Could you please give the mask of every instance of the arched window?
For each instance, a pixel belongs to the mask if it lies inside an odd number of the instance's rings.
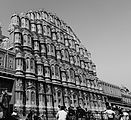
[[[25,23],[25,18],[22,18],[21,21],[21,27],[24,28],[25,28],[26,24]]]
[[[29,101],[29,95],[30,97],[29,92],[27,89],[26,94],[26,101]]]
[[[80,86],[78,85],[80,85],[80,81],[78,76],[74,79],[76,79],[76,85]]]
[[[37,32],[36,31],[36,24],[35,23],[31,23],[31,31]]]
[[[44,35],[48,35],[48,32],[46,24],[45,26],[44,24],[43,29]]]
[[[54,53],[54,45],[51,44],[51,52]]]
[[[65,50],[65,57],[68,62],[69,59],[69,55],[68,50]]]
[[[16,16],[13,16],[11,21],[12,23],[12,24],[16,25],[20,25],[20,20],[19,16],[15,15]]]
[[[73,99],[74,107],[76,108],[78,105],[77,95],[74,93],[73,95]]]
[[[27,71],[30,70],[30,58],[26,58],[26,69]]]
[[[79,56],[77,56],[77,61],[79,67],[80,65],[80,60]]]
[[[47,53],[51,52],[50,51],[50,44],[47,44]]]
[[[50,71],[49,67],[44,67],[45,75],[45,77],[50,77]]]
[[[28,36],[29,35],[25,34],[23,36],[23,46],[27,46]]]
[[[59,28],[61,24],[59,19],[57,19],[57,25]]]
[[[35,103],[36,98],[35,93],[35,91],[31,91],[31,104],[34,105]]]
[[[81,68],[85,68],[84,62],[82,60],[81,63]]]
[[[57,59],[61,59],[61,55],[60,51],[57,51]]]
[[[4,67],[4,61],[5,63],[4,59],[4,55],[0,54],[0,66],[3,67]]]
[[[59,89],[57,92],[58,105],[61,105],[62,103],[62,93]]]
[[[42,53],[46,53],[46,48],[44,44],[41,44],[41,51]]]
[[[57,65],[55,65],[55,75],[59,77],[59,66]]]
[[[57,32],[57,39],[59,43],[61,41],[60,32]]]
[[[48,18],[48,15],[45,11],[44,13],[44,18],[47,22]]]
[[[62,81],[66,81],[66,76],[65,72],[61,72],[62,80]]]
[[[63,33],[60,33],[60,38],[62,43],[64,43],[64,37]]]
[[[72,39],[69,39],[69,44],[71,49],[73,47],[72,44]]]
[[[76,52],[79,52],[79,44],[77,44],[75,45],[76,49]]]
[[[21,37],[20,33],[15,33],[15,42],[17,43],[21,43]]]
[[[51,36],[51,30],[49,26],[47,26],[47,34],[50,38]]]
[[[70,71],[68,69],[66,72],[67,77],[67,81],[71,80],[70,79]]]
[[[74,82],[74,70],[70,69],[70,77],[73,82]]]
[[[72,47],[75,48],[75,42],[76,41],[72,40]]]
[[[38,44],[36,40],[34,43],[34,50],[37,50],[37,44]]]
[[[83,55],[83,50],[84,49],[80,48],[80,55]]]
[[[34,12],[33,14],[32,12],[30,16],[33,21],[35,18]]]
[[[24,20],[26,21],[26,25],[25,25],[27,29],[30,29],[30,26],[29,19]]]
[[[77,58],[78,57],[74,56],[74,62],[76,66],[77,64]]]
[[[74,61],[72,55],[70,58],[70,63],[73,64],[74,64]]]
[[[69,47],[67,46],[69,46],[69,42],[66,38],[65,41],[65,46]]]
[[[86,86],[86,75],[83,74],[83,85]]]
[[[52,40],[57,40],[56,33],[54,31],[52,34]]]
[[[36,12],[36,19],[39,20],[40,19],[40,15],[39,12]]]
[[[28,46],[31,47],[32,47],[31,38],[30,34],[29,36],[28,34]]]
[[[80,75],[80,83],[83,87],[83,77],[84,76]]]
[[[38,24],[37,26],[38,34],[42,34],[42,28],[41,24]]]
[[[32,59],[31,58],[30,65],[31,70],[34,70],[34,60]]]
[[[52,22],[53,22],[53,17],[50,13],[49,15],[49,21]]]
[[[55,74],[55,67],[53,66],[51,66],[51,75],[54,76]]]
[[[65,52],[62,48],[61,53],[62,60],[65,60]]]

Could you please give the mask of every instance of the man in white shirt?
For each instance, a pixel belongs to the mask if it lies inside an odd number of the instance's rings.
[[[63,106],[61,106],[61,110],[57,112],[56,116],[57,120],[66,120],[67,112],[65,111],[65,107]]]

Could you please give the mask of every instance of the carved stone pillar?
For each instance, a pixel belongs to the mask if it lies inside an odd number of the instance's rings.
[[[44,107],[46,107],[45,102],[45,96],[44,85],[43,84],[45,83],[41,82],[39,83],[38,84],[38,89],[39,103],[39,114],[42,115],[45,113],[46,108]]]
[[[26,86],[25,84],[26,96],[26,103],[25,108],[26,106],[26,113],[28,113],[31,108],[33,110],[36,111],[36,106],[37,108],[36,103],[36,88],[35,81],[31,80],[26,80],[25,82]]]
[[[68,107],[69,109],[70,103],[69,98],[68,89],[66,87],[64,90],[64,103],[67,109]]]
[[[21,78],[17,78],[14,84],[15,84],[15,94],[14,92],[15,96],[14,97],[15,101],[14,99],[15,104],[14,105],[14,109],[17,109],[18,112],[21,116],[23,113],[23,105],[24,107],[23,102],[23,91],[24,93],[23,88],[23,79]]]

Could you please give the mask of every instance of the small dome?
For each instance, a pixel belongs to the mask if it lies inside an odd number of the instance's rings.
[[[16,16],[17,16],[19,15],[14,13],[11,17],[12,18]]]
[[[56,50],[60,50],[60,46],[58,45],[56,45]]]
[[[37,34],[33,33],[33,38],[34,40],[38,40],[38,38]]]
[[[20,12],[20,17],[23,18],[21,17],[26,17],[26,14],[22,12],[21,14]]]
[[[34,11],[30,10],[26,13],[34,13],[32,12]]]
[[[49,66],[49,64],[47,60],[44,62],[44,66]]]
[[[22,31],[18,28],[16,28],[14,32],[20,33]]]
[[[63,66],[61,66],[61,71],[65,71],[65,67]]]
[[[52,32],[56,32],[56,28],[53,26],[52,25],[51,30]]]
[[[16,58],[20,58],[23,57],[22,53],[18,52],[16,55]]]
[[[34,20],[29,21],[34,24],[36,24],[36,21]]]
[[[38,59],[37,57],[37,64],[42,64],[40,56]]]
[[[37,20],[36,23],[38,24],[42,24],[42,21],[41,20]]]

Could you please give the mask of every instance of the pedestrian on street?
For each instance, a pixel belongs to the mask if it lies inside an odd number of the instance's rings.
[[[3,110],[3,118],[6,118],[9,114],[9,96],[7,92],[7,89],[3,89],[2,91],[1,100],[1,104],[0,102],[1,107]]]
[[[108,106],[106,111],[104,113],[106,114],[107,112],[108,120],[114,120],[115,114],[116,113],[112,110],[111,106]]]
[[[56,117],[57,120],[66,120],[67,114],[67,112],[65,110],[65,106],[61,106],[61,109],[57,112]]]

